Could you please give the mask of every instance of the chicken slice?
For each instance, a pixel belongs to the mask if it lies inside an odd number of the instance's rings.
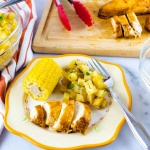
[[[114,31],[114,37],[117,38],[123,37],[123,32],[121,23],[118,16],[113,16],[115,17],[111,17],[111,23],[113,27]]]
[[[44,108],[40,105],[38,105],[33,108],[33,109],[30,113],[30,118],[31,122],[32,122],[37,125],[41,127],[45,127],[45,112]]]
[[[75,111],[73,119],[71,126],[71,127],[74,132],[78,132],[77,131],[83,134],[85,134],[87,130],[91,120],[91,111],[89,107],[87,107],[89,106],[85,104],[78,101],[75,101]]]
[[[142,27],[139,22],[137,17],[134,12],[130,12],[126,14],[126,16],[128,19],[128,20],[134,31],[138,38],[139,36],[140,38],[142,31]]]
[[[124,37],[127,38],[131,38],[136,37],[136,35],[133,29],[129,23],[125,15],[121,15],[123,16],[119,16],[120,22],[121,22],[124,33]]]
[[[67,133],[71,132],[70,128],[72,120],[74,113],[74,100],[65,100],[67,101],[63,101],[62,104],[61,111],[57,121],[54,123],[53,128],[55,131],[59,132],[63,132]]]
[[[48,102],[43,105],[44,108],[46,113],[46,120],[45,118],[46,122],[46,125],[51,126],[52,126],[57,119],[58,119],[61,109],[61,102],[56,100],[52,100]]]

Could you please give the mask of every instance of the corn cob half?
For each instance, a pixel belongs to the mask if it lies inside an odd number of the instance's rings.
[[[23,87],[25,92],[31,97],[36,100],[46,100],[50,95],[59,81],[62,75],[62,70],[54,60],[50,58],[42,58],[42,59],[38,61],[28,74],[26,76],[24,80],[23,81]]]

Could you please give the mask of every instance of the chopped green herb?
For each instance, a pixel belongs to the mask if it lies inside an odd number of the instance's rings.
[[[77,66],[77,63],[75,61],[74,65]]]
[[[3,19],[2,15],[1,17],[0,15],[0,21],[4,20]]]
[[[81,85],[79,83],[78,85],[79,89],[81,89]]]
[[[76,70],[72,70],[72,73],[76,72]]]
[[[72,89],[74,86],[74,84],[72,82],[68,87],[68,89]]]
[[[89,76],[91,74],[88,72],[86,72],[86,75]]]
[[[70,71],[66,69],[65,72],[69,72]]]

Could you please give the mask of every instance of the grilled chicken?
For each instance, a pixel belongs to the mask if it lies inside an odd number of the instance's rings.
[[[46,123],[46,125],[51,126],[52,126],[57,119],[58,119],[61,109],[61,102],[56,100],[52,100],[48,102],[43,105],[44,108],[46,113],[46,119],[45,117]]]
[[[117,38],[123,37],[123,31],[122,26],[120,20],[118,16],[113,16],[115,17],[111,17],[111,22],[113,27],[114,33],[114,37]]]
[[[111,21],[114,31],[114,35],[116,38],[124,36],[126,38],[140,37],[142,32],[142,27],[139,22],[134,12],[130,12],[126,14],[127,15],[117,16],[111,17]]]
[[[148,16],[145,21],[145,25],[144,26],[146,30],[150,32],[150,16]]]
[[[61,111],[59,116],[57,120],[53,126],[53,129],[58,132],[63,132],[67,133],[71,132],[70,126],[71,126],[72,119],[74,114],[74,100],[70,100],[68,101],[63,101],[62,104]]]
[[[41,127],[45,127],[46,125],[50,127],[50,129],[59,132],[63,132],[67,133],[74,132],[79,132],[83,134],[85,134],[87,130],[91,120],[91,111],[88,105],[85,104],[78,101],[70,100],[66,101],[62,101],[52,100],[50,101],[45,103],[43,106],[39,105],[35,106],[33,110],[30,113],[30,120],[35,124]]]
[[[136,36],[136,35],[133,29],[129,23],[125,15],[121,15],[123,16],[119,16],[120,22],[121,22],[124,33],[124,37],[127,38],[137,37]]]
[[[45,110],[44,109],[41,105],[37,105],[37,107],[36,105],[30,113],[30,118],[31,122],[32,122],[37,125],[43,127],[45,127]]]
[[[145,14],[150,13],[150,0],[112,0],[112,1],[106,4],[99,9],[99,11],[98,16],[103,19],[107,19],[111,17],[116,16],[125,15],[125,13],[127,13],[131,11],[135,12],[137,14]]]
[[[127,20],[128,18],[129,23],[133,29],[137,37],[140,37],[142,32],[142,27],[139,22],[137,18],[137,17],[134,12],[130,12],[126,14]]]
[[[88,128],[91,118],[91,111],[89,107],[85,104],[78,101],[75,101],[75,111],[73,119],[71,126],[71,127],[74,132],[78,132],[76,131],[83,133],[81,134],[85,134]]]

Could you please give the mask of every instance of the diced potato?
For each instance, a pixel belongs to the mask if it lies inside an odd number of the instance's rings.
[[[89,94],[91,95],[87,95],[87,100],[90,104],[91,105],[92,104],[95,97],[95,95],[93,94]]]
[[[70,72],[68,68],[64,68],[62,71],[62,75],[67,79],[68,79],[68,74],[69,76]]]
[[[77,94],[76,99],[76,100],[84,103],[87,102],[87,101],[83,95],[81,94]]]
[[[100,109],[101,107],[102,102],[103,104],[103,98],[96,98],[93,100],[92,107],[93,105],[96,109]]]
[[[77,95],[77,92],[73,91],[75,90],[70,90],[69,100],[70,99],[71,100],[75,100]]]
[[[74,73],[70,73],[68,76],[68,81],[69,79],[72,83],[72,81],[76,81],[77,79],[77,75]]]
[[[85,75],[87,71],[88,72],[89,72],[89,68],[86,64],[82,64],[77,67],[80,69]]]
[[[76,59],[74,60],[73,60],[69,63],[68,67],[72,69],[77,67],[77,65],[78,65],[82,62],[80,60]]]
[[[97,71],[93,71],[92,76],[92,78],[96,77],[100,80],[103,80],[103,78]]]
[[[97,91],[96,87],[94,86],[91,80],[89,80],[85,82],[84,85],[86,89],[86,92],[89,94],[87,95],[95,94]]]
[[[104,99],[101,105],[101,108],[105,108],[107,105],[107,101],[108,100]]]
[[[107,89],[107,87],[103,81],[102,78],[100,81],[99,77],[94,77],[93,80],[93,82],[97,89]]]
[[[63,100],[69,100],[70,94],[66,92],[65,92],[63,96]]]
[[[101,97],[105,97],[105,96],[107,93],[107,91],[105,90],[98,90],[95,94],[96,96]]]
[[[80,92],[79,93],[83,95],[84,99],[85,102],[89,102],[87,100],[87,93],[85,87],[81,87],[80,90]]]
[[[78,84],[82,86],[84,86],[84,84],[85,80],[80,78],[78,80]]]

